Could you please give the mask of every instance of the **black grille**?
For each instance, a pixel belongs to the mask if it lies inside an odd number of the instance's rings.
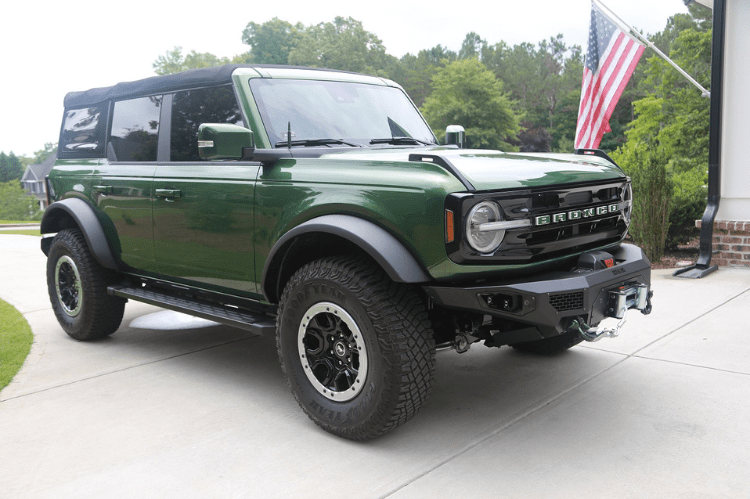
[[[582,309],[584,296],[583,292],[576,292],[574,293],[570,293],[554,295],[550,295],[550,303],[558,312],[562,312],[571,310]]]
[[[502,243],[493,255],[479,255],[466,241],[462,230],[454,242],[447,244],[446,249],[451,260],[457,263],[480,262],[484,264],[510,263],[517,264],[548,261],[559,257],[576,256],[586,250],[606,247],[621,242],[629,225],[625,215],[630,199],[624,199],[622,194],[628,184],[627,179],[622,178],[588,184],[564,185],[519,191],[511,190],[494,193],[490,192],[467,197],[446,197],[446,208],[466,215],[471,207],[484,200],[490,200],[499,204],[508,221],[527,220],[531,225],[507,230]]]

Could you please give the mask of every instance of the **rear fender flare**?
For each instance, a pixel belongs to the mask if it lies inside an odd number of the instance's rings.
[[[83,234],[89,249],[99,264],[108,269],[117,270],[118,266],[107,240],[104,230],[91,205],[82,199],[74,198],[70,198],[55,202],[48,206],[44,213],[41,223],[41,234],[55,233],[70,227],[63,222],[69,218],[76,224]],[[47,255],[52,242],[52,238],[42,238],[42,251]]]

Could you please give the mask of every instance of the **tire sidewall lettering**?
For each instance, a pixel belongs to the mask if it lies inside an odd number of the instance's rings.
[[[370,413],[371,407],[376,389],[375,383],[370,381],[366,390],[350,403],[340,403],[322,404],[319,400],[312,398],[307,401],[307,407],[319,417],[320,417],[332,423],[336,423],[342,425],[355,424]],[[347,406],[345,408],[338,406]]]
[[[291,381],[297,386],[296,392],[308,396],[298,396],[300,403],[308,407],[309,411],[321,419],[342,426],[355,425],[369,417],[375,409],[373,402],[380,385],[377,381],[383,372],[382,361],[375,331],[364,308],[355,297],[349,295],[348,290],[334,286],[327,282],[311,280],[295,287],[290,294],[280,324],[282,331],[282,343],[287,371]],[[368,372],[366,380],[367,387],[353,399],[345,402],[337,402],[316,395],[304,371],[304,367],[297,357],[296,336],[304,312],[317,302],[329,301],[343,307],[358,324],[368,351]]]

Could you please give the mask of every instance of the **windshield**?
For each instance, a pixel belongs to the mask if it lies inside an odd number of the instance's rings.
[[[346,82],[276,79],[250,79],[250,85],[272,146],[288,141],[288,130],[290,126],[292,141],[303,141],[313,139],[335,139],[368,146],[371,140],[398,137],[412,137],[417,142],[436,143],[431,131],[412,103],[399,88]]]

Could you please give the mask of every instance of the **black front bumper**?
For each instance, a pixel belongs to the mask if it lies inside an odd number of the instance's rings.
[[[614,266],[598,270],[585,271],[551,272],[533,276],[523,280],[514,280],[506,283],[480,287],[424,286],[425,291],[435,304],[450,309],[478,313],[506,319],[535,328],[542,337],[556,336],[569,328],[573,320],[582,320],[593,327],[606,317],[617,317],[620,311],[613,302],[615,293],[620,288],[641,285],[650,286],[651,265],[648,259],[639,247],[623,243],[614,253]],[[630,308],[637,308],[631,304]]]

